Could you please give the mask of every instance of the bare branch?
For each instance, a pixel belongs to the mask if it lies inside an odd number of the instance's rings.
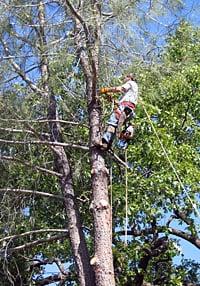
[[[51,170],[49,170],[45,168],[33,165],[26,161],[23,161],[17,158],[8,156],[0,156],[0,160],[14,161],[14,163],[19,163],[23,165],[28,166],[33,169],[39,171],[44,172],[44,173],[59,177],[62,177],[62,174],[59,173]]]
[[[87,146],[79,145],[71,143],[52,142],[44,141],[16,141],[6,140],[0,139],[0,143],[15,144],[23,144],[21,145],[32,144],[46,145],[53,146],[60,146],[72,148],[77,149],[86,150],[84,151],[89,151],[89,147]],[[110,150],[109,152],[115,160],[115,161],[119,163],[125,167],[129,169],[131,169],[132,168],[128,165],[122,160],[112,151]]]
[[[1,256],[6,256],[4,255],[10,254],[14,252],[18,252],[23,251],[23,250],[32,248],[32,247],[55,241],[66,238],[66,233],[58,235],[56,235],[48,238],[40,239],[30,242],[24,244],[16,247],[11,248],[7,248],[5,252],[5,250],[1,250],[0,253]]]
[[[157,233],[163,233],[167,232],[171,234],[179,237],[189,242],[195,246],[199,249],[200,249],[200,238],[190,234],[190,233],[179,230],[171,227],[167,228],[163,226],[159,226],[161,227],[157,227]],[[144,236],[152,234],[155,232],[155,229],[149,228],[145,229],[139,230],[134,229],[129,231],[128,232],[127,234],[135,237],[140,236]],[[125,235],[125,233],[124,231],[120,231],[119,234],[124,235]]]
[[[65,275],[60,273],[61,274],[56,274],[46,277],[45,278],[40,280],[36,280],[34,281],[34,285],[39,286],[49,285],[50,284],[54,282],[58,282],[65,281],[65,280],[70,274],[67,275],[66,273]]]
[[[22,41],[22,42],[26,43],[31,46],[33,47],[33,46],[38,49],[39,49],[39,47],[35,42],[31,41],[28,39],[28,35],[25,36],[27,37],[24,37],[18,34],[14,31],[12,31],[12,35],[16,37],[17,39]]]
[[[0,127],[0,130],[3,131],[17,133],[25,133],[23,132],[30,134],[34,134],[34,132],[29,130],[24,130],[20,129],[22,130],[11,128],[4,128]],[[7,119],[6,120],[7,122]]]
[[[30,130],[17,129],[11,128],[4,128],[0,127],[0,130],[8,132],[19,133],[23,133],[35,135],[35,132]],[[44,136],[49,137],[49,134],[47,133],[41,133],[41,136]]]
[[[113,158],[114,156],[114,160],[119,163],[125,167],[129,169],[130,169],[132,168],[128,165],[121,159],[111,150],[109,150],[109,155],[110,153]]]
[[[35,58],[36,56],[32,54],[33,55],[24,55],[4,56],[0,57],[0,62],[5,60],[14,59]],[[42,56],[46,56],[50,57],[50,56],[54,57],[60,54],[57,52],[53,52],[55,53],[44,53],[40,55]],[[25,71],[26,72],[24,73],[29,72],[34,69],[39,67],[37,66],[39,65],[35,66]],[[52,45],[56,43],[53,42],[49,44],[51,44]],[[13,78],[9,79],[11,80],[17,78],[15,77]],[[6,82],[4,81],[2,82],[1,83],[1,84]]]
[[[83,28],[87,38],[89,35],[89,31],[87,26],[83,18],[82,17],[71,3],[69,0],[66,0],[64,1],[65,3],[69,8],[73,16],[74,17],[80,22]]]
[[[54,258],[53,260],[56,264],[62,274],[65,275],[66,273],[65,268],[64,270],[64,265],[63,264],[59,258]]]
[[[5,80],[0,82],[0,86],[1,85],[8,83],[13,80],[17,79],[19,76],[18,74],[14,76]],[[38,64],[37,66],[33,66],[30,68],[24,71],[24,73],[27,73],[33,71],[34,69],[38,69]],[[2,57],[0,58],[0,62],[5,59],[8,59],[9,61],[10,57],[13,58],[19,58],[14,56],[13,57],[11,56],[8,57],[6,58],[7,57]],[[28,56],[23,56],[26,57]]]
[[[11,58],[9,60],[15,71],[28,85],[33,91],[40,94],[41,95],[45,95],[45,92],[37,87],[27,76],[22,70],[16,62]],[[6,42],[1,39],[2,44],[4,48],[5,52],[7,56],[10,56],[9,50],[7,46]]]
[[[0,1],[1,4],[7,6],[5,7],[14,8],[20,8],[24,7],[22,8],[27,7],[36,7],[40,5],[38,4],[28,4],[18,5],[10,4],[6,4],[5,1]],[[47,4],[53,2],[51,1],[47,0],[49,1],[45,1],[44,4]]]
[[[6,140],[0,139],[0,143],[11,144],[18,145],[16,144],[26,145],[31,144],[35,145],[39,144],[37,145],[55,146],[69,147],[70,148],[79,149],[87,151],[89,150],[89,147],[87,146],[79,145],[71,143],[52,142],[46,141],[18,141]]]
[[[47,233],[52,232],[66,233],[67,235],[68,231],[67,229],[38,229],[40,230],[35,230],[26,232],[24,233],[8,236],[1,239],[0,238],[0,243],[8,240],[12,240],[34,234],[39,234],[49,232]]]
[[[12,122],[12,121],[16,123],[17,122],[21,122],[38,123],[44,123],[55,122],[67,124],[76,126],[79,125],[84,127],[88,127],[87,125],[83,124],[80,123],[82,122],[76,122],[63,120],[55,119],[40,119],[36,120],[22,119],[8,119],[0,118],[0,121],[4,121],[8,122],[8,121]]]
[[[32,190],[18,189],[5,188],[1,188],[0,191],[0,192],[9,193],[9,192],[14,193],[19,193],[23,195],[34,195],[46,197],[53,198],[61,200],[63,200],[63,197],[58,195],[56,195],[49,193],[37,191]]]

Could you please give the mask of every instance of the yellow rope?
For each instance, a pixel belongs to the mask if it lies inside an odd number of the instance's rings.
[[[110,220],[111,226],[111,243],[112,241],[112,213],[113,201],[113,197],[112,192],[113,194],[112,183],[112,165],[110,168],[110,199],[111,211],[111,215],[109,216],[111,216]]]
[[[125,170],[125,245],[127,245],[127,237],[128,221],[128,175],[127,160],[127,148],[125,151],[125,161],[126,165]]]
[[[140,98],[140,101],[148,119],[156,136],[161,147],[171,167],[179,183],[186,195],[191,204],[196,212],[197,215],[200,219],[200,212],[198,210],[196,205],[192,200],[186,191],[184,185],[179,176],[173,164],[170,159],[166,150],[162,142],[161,141],[157,132],[147,111],[142,100]]]

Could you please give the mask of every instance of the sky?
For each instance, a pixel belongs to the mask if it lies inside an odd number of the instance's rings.
[[[180,246],[181,250],[184,254],[184,258],[187,259],[195,260],[195,261],[200,263],[200,250],[198,249],[190,243],[182,239],[180,239]],[[175,257],[174,262],[175,264],[179,264],[180,262],[181,257],[180,256],[176,256],[178,257]]]

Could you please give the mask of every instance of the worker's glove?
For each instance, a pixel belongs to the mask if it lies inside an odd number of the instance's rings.
[[[107,92],[106,94],[106,98],[109,102],[113,102],[113,94],[111,92]]]
[[[105,94],[109,92],[110,90],[110,88],[106,87],[104,87],[100,89],[100,94]]]

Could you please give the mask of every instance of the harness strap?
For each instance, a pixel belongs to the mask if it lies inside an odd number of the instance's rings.
[[[135,104],[129,101],[124,101],[120,103],[120,105],[128,107],[132,109],[135,109]]]
[[[124,111],[124,110],[126,107],[130,109],[131,111],[135,109],[135,104],[131,102],[127,101],[123,101],[125,102],[122,102],[119,104],[125,108],[122,110],[121,111],[119,107],[114,110],[115,115],[118,120],[119,120],[119,119],[121,115]]]

